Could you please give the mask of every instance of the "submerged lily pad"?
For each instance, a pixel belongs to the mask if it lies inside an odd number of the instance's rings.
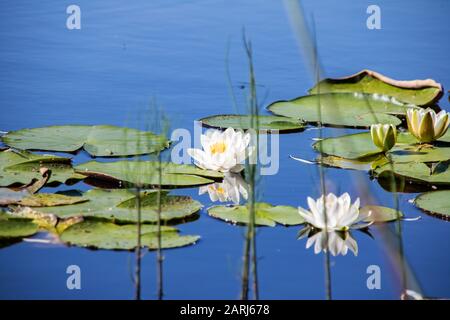
[[[423,80],[402,81],[394,80],[374,71],[368,70],[363,70],[355,74],[347,77],[336,79],[327,78],[321,81],[308,91],[311,94],[337,92],[358,92],[383,95],[393,97],[401,101],[417,105],[427,105],[435,103],[442,97],[443,93],[442,86],[431,79]]]
[[[44,155],[34,154],[24,151],[16,152],[9,149],[4,151],[0,151],[0,186],[10,186],[16,184],[27,184],[36,179],[40,179],[41,177],[40,169],[45,168],[49,169],[51,173],[47,184],[64,183],[69,183],[73,181],[79,180],[84,178],[84,176],[75,173],[71,165],[71,160],[68,158],[51,155]]]
[[[77,216],[101,218],[124,222],[135,222],[138,220],[136,194],[124,189],[105,190],[101,189],[92,189],[83,194],[83,199],[87,199],[88,201],[76,204],[59,206],[33,208],[34,211],[42,213],[53,214],[60,218],[64,218]],[[161,193],[161,219],[165,221],[175,219],[179,219],[188,217],[199,211],[203,205],[187,196],[175,196],[169,195],[165,191]],[[156,197],[157,191],[146,191],[141,193],[141,222],[157,222],[157,202]]]
[[[20,238],[30,236],[34,234],[38,231],[39,227],[29,219],[16,218],[8,215],[0,211],[0,239],[9,238]]]
[[[159,163],[148,161],[131,161],[123,160],[125,161],[107,162],[108,163],[92,161],[81,164],[75,167],[76,172],[94,178],[114,181],[118,181],[131,184],[139,184],[149,186],[159,185]],[[161,185],[165,187],[183,187],[194,186],[213,183],[215,179],[222,178],[224,174],[214,171],[200,169],[192,165],[181,165],[173,163],[161,163],[162,170]]]
[[[298,208],[287,206],[276,206],[266,203],[255,203],[256,210],[255,219],[255,224],[257,225],[274,227],[278,223],[284,225],[298,225],[305,222],[298,212]],[[246,224],[250,223],[250,215],[248,207],[244,205],[230,206],[221,205],[208,208],[208,215],[230,222],[235,223]]]
[[[376,162],[381,161],[385,158],[378,155],[370,156],[365,158],[355,159],[348,159],[335,156],[325,156],[318,159],[316,163],[321,163],[326,166],[344,169],[355,170],[368,171],[372,169],[374,163],[378,163]]]
[[[405,115],[407,108],[413,106],[402,103],[396,102],[373,95],[358,93],[329,93],[304,96],[288,101],[281,101],[275,102],[267,107],[268,110],[277,115],[299,119],[312,123],[321,123],[332,126],[358,127],[369,128],[371,124],[378,123],[399,125],[402,121],[393,115]]]
[[[394,221],[398,219],[400,219],[404,217],[403,213],[401,211],[397,211],[394,209],[381,206],[369,205],[360,209],[360,214],[365,214],[369,211],[371,211],[372,212],[370,216],[365,221],[367,222],[382,223]]]
[[[216,115],[214,116],[206,117],[199,120],[204,126],[209,127],[223,129],[231,127],[235,129],[242,129],[246,130],[256,126],[252,124],[252,116],[248,115]],[[304,124],[297,119],[275,116],[261,115],[257,117],[259,130],[274,131],[276,130],[282,133],[283,132],[298,131],[304,128]]]
[[[450,185],[450,168],[449,163],[440,163],[434,168],[423,163],[412,162],[410,163],[399,163],[387,164],[375,169],[375,173],[379,179],[387,179],[392,176],[392,172],[396,176],[402,177],[411,182],[418,183],[422,183],[436,185]]]
[[[61,240],[69,244],[84,247],[103,249],[130,250],[137,247],[137,225],[124,225],[120,226],[112,223],[87,220],[76,224],[66,229],[61,236]],[[161,226],[161,249],[181,247],[194,244],[200,239],[200,236],[194,235],[180,235],[176,228],[165,226]],[[157,249],[158,245],[158,239],[157,226],[153,225],[141,225],[141,241],[142,247],[147,247],[150,249]]]
[[[30,129],[26,129],[9,132],[0,138],[4,143],[17,149],[55,151],[68,152],[73,152],[83,148],[92,156],[122,156],[147,154],[163,150],[169,146],[169,141],[163,136],[150,132],[127,128],[107,125],[87,126],[67,125],[65,126],[53,126]]]
[[[443,190],[441,191],[434,191],[425,193],[420,195],[414,200],[414,204],[421,209],[429,213],[434,214],[442,218],[446,219],[450,219],[450,190]]]

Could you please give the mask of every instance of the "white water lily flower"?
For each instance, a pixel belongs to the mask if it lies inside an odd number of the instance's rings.
[[[371,211],[369,211],[365,214],[360,214],[359,206],[360,202],[359,197],[352,205],[351,199],[348,193],[344,193],[339,197],[330,192],[326,197],[322,196],[316,200],[309,197],[307,199],[310,211],[304,209],[299,207],[299,213],[305,220],[308,223],[314,227],[320,229],[326,229],[329,231],[344,231],[353,228],[362,228],[371,224],[366,224],[362,225],[357,223],[364,221],[371,215]]]
[[[434,110],[430,108],[424,109],[416,109],[411,108],[407,110],[407,119],[408,129],[410,133],[414,136],[422,143],[428,143],[438,139],[444,135],[449,127],[450,121],[449,113],[443,110],[436,114]]]
[[[223,202],[232,202],[236,205],[240,203],[241,195],[244,199],[248,199],[248,185],[245,181],[240,174],[230,173],[226,173],[223,182],[219,183],[215,183],[205,186],[199,187],[199,195],[203,194],[208,193],[211,201],[214,202],[218,201]]]
[[[391,149],[395,145],[397,138],[397,131],[395,125],[389,124],[373,124],[370,131],[373,143],[382,151],[385,152]]]
[[[252,150],[249,146],[250,140],[250,133],[245,133],[240,130],[235,130],[232,128],[228,128],[223,132],[219,130],[211,129],[207,130],[205,134],[201,136],[201,143],[203,150],[190,148],[186,151],[194,160],[195,165],[203,169],[213,170],[223,172],[238,172],[242,171],[244,167],[241,163],[250,155]]]
[[[326,232],[323,230],[315,233],[308,238],[306,245],[306,250],[314,245],[314,253],[318,254],[322,252],[327,252],[327,249],[334,256],[342,255],[345,256],[349,249],[356,257],[358,253],[358,246],[356,241],[349,232]],[[328,246],[327,243],[327,236],[328,238]]]

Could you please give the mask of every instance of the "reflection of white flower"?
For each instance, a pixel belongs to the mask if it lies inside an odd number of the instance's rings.
[[[240,174],[226,173],[223,182],[219,183],[215,183],[205,186],[199,187],[199,194],[201,195],[208,192],[210,198],[212,202],[220,201],[221,202],[227,202],[231,201],[235,204],[239,204],[241,195],[244,199],[248,199],[248,186]]]
[[[314,245],[314,253],[318,254],[323,251],[323,252],[327,252],[327,249],[334,256],[343,255],[344,257],[347,253],[349,249],[356,257],[358,253],[358,248],[356,240],[353,238],[349,232],[325,232],[324,229],[309,236],[306,245],[307,249]],[[328,247],[326,242],[328,235]]]
[[[360,214],[359,209],[360,201],[358,197],[352,205],[351,199],[348,193],[344,193],[339,197],[330,192],[326,197],[322,196],[316,200],[316,201],[309,197],[307,199],[310,211],[304,209],[299,206],[299,214],[304,218],[306,222],[318,229],[326,229],[329,231],[344,231],[350,228],[361,227],[358,223],[367,219],[371,214],[370,210],[367,214]]]
[[[424,300],[424,299],[423,295],[417,292],[412,290],[406,289],[405,292],[402,293],[401,298],[403,300]]]
[[[200,168],[224,172],[239,172],[244,168],[242,163],[250,153],[249,142],[250,144],[250,133],[244,133],[243,131],[237,130],[236,131],[232,128],[228,128],[223,132],[219,130],[211,129],[207,130],[205,134],[201,136],[201,142],[203,150],[189,148],[187,151],[190,156],[194,159],[194,163]]]
[[[409,132],[419,140],[420,142],[425,143],[431,142],[438,139],[444,135],[449,127],[450,121],[449,113],[443,110],[436,114],[434,110],[430,108],[418,110],[411,108],[407,110],[407,121]]]

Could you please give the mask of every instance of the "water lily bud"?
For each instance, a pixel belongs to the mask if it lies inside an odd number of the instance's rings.
[[[428,143],[436,140],[443,136],[446,132],[449,126],[450,122],[449,113],[443,110],[436,114],[434,110],[429,108],[423,109],[411,108],[407,110],[407,119],[408,129],[410,133],[414,136],[422,143]]]
[[[375,124],[371,126],[371,135],[373,143],[381,150],[385,152],[391,149],[395,144],[397,140],[397,131],[395,126],[391,124]]]

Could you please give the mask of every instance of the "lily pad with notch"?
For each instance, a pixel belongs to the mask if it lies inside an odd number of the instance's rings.
[[[418,144],[416,139],[410,134],[406,132],[402,132],[397,135],[397,143],[389,152],[390,158],[397,163],[420,162],[430,162],[445,161],[450,159],[450,143],[440,140],[434,145],[422,145]],[[326,138],[313,144],[314,149],[324,154],[347,159],[358,159],[372,157],[382,152],[373,143],[369,132],[350,134],[336,137]],[[445,135],[443,138],[448,139]]]
[[[40,169],[43,168],[47,168],[50,172],[50,176],[47,185],[53,185],[63,183],[71,184],[85,178],[83,176],[74,172],[71,163],[71,159],[52,155],[35,154],[25,151],[15,151],[11,149],[8,149],[0,152],[0,186],[26,185],[33,181],[41,178]]]
[[[398,102],[394,103],[389,100],[382,99],[370,94],[354,93],[327,93],[299,97],[288,101],[278,101],[273,103],[267,107],[269,111],[276,115],[299,119],[311,123],[321,123],[328,126],[345,127],[366,128],[375,123],[392,124],[397,126],[401,124],[401,120],[394,115],[404,116],[407,109],[413,106]]]

